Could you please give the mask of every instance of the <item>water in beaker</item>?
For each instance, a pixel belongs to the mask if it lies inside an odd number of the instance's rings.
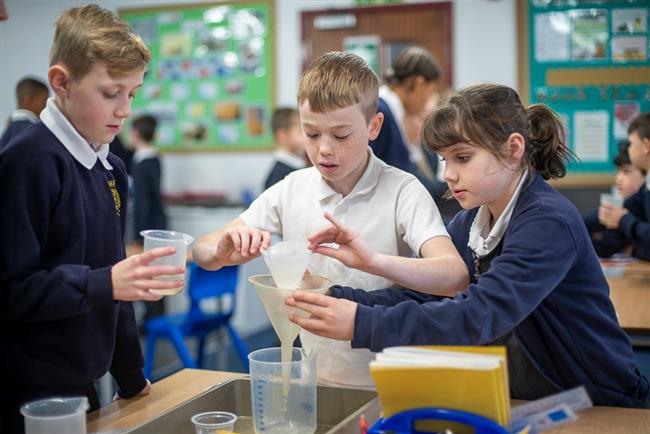
[[[282,363],[280,348],[268,348],[255,351],[249,354],[252,404],[254,427],[255,433],[262,434],[311,434],[315,432],[317,424],[316,405],[316,357],[314,353],[306,354],[302,348],[292,348],[291,361]],[[283,371],[289,371],[289,394],[284,398],[283,383]]]

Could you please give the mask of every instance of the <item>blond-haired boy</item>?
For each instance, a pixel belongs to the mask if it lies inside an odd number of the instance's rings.
[[[390,263],[398,265],[384,268],[374,263],[362,271],[347,267],[337,260],[315,254],[309,266],[310,273],[325,276],[334,282],[354,286],[363,285],[376,289],[396,284],[429,292],[451,293],[467,285],[467,272],[446,231],[436,207],[426,190],[414,176],[386,164],[374,156],[368,146],[368,141],[378,136],[383,119],[382,115],[376,113],[379,83],[371,69],[359,56],[332,51],[315,60],[304,72],[299,84],[298,99],[301,126],[306,138],[306,151],[314,167],[295,171],[260,195],[240,217],[217,231],[201,238],[193,248],[194,259],[208,269],[243,262],[256,256],[270,244],[270,233],[279,233],[286,239],[305,239],[328,222],[323,216],[326,211],[360,233],[372,248],[385,255],[411,256],[415,253],[425,259],[405,257]],[[372,385],[367,364],[374,356],[367,350],[351,350],[349,342],[338,342],[302,333],[300,338],[304,346],[318,351],[318,375],[321,382],[368,387]],[[409,270],[428,270],[426,279],[413,280],[419,273],[403,272]]]
[[[123,162],[109,152],[108,146],[130,114],[132,97],[141,84],[150,58],[150,51],[132,29],[110,11],[92,5],[65,10],[56,23],[47,79],[56,96],[49,99],[39,122],[14,141],[0,156],[0,285],[2,289],[0,338],[3,348],[0,354],[0,423],[2,432],[22,432],[23,424],[18,409],[26,401],[52,396],[80,395],[89,397],[91,409],[99,407],[93,382],[109,371],[117,381],[119,395],[128,398],[148,392],[151,386],[142,374],[143,360],[130,300],[155,300],[160,297],[149,293],[149,288],[171,288],[183,283],[154,281],[152,276],[183,273],[184,267],[148,266],[152,259],[173,253],[173,248],[162,248],[125,259],[123,236],[126,213],[127,178]]]

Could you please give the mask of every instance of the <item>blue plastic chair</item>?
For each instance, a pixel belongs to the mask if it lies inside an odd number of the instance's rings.
[[[185,368],[197,368],[202,366],[204,354],[204,346],[207,335],[224,327],[227,328],[233,344],[243,364],[245,371],[248,371],[248,350],[245,344],[230,322],[235,309],[236,290],[238,281],[239,266],[225,267],[215,271],[206,271],[194,263],[189,263],[188,268],[189,273],[188,284],[188,292],[190,300],[189,311],[183,314],[159,316],[146,322],[145,327],[147,334],[144,372],[146,377],[151,379],[155,354],[155,345],[158,339],[162,338],[169,339],[173,345]],[[198,341],[198,352],[196,360],[192,357],[185,343],[185,337],[196,337]],[[203,310],[201,304],[208,299],[216,300],[219,308],[216,312],[207,312]]]

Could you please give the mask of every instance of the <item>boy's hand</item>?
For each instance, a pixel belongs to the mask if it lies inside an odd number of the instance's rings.
[[[222,266],[239,264],[243,263],[260,255],[262,250],[267,249],[271,243],[271,234],[267,231],[263,231],[243,225],[229,227],[219,242],[216,247],[214,255],[216,259]]]
[[[598,216],[599,222],[604,225],[608,229],[619,229],[620,221],[624,215],[628,214],[630,212],[625,208],[619,207],[606,203],[599,207]]]
[[[305,318],[295,314],[288,315],[290,320],[304,329],[319,336],[340,340],[351,340],[354,332],[354,324],[357,306],[355,302],[345,299],[339,299],[324,295],[305,292],[299,290],[294,292],[292,296],[285,298],[286,305],[300,309],[310,314],[309,318]]]
[[[150,293],[148,289],[173,289],[184,285],[184,280],[164,281],[153,279],[154,277],[168,275],[180,275],[185,273],[185,266],[154,266],[148,265],[155,259],[175,253],[175,247],[159,247],[130,257],[117,263],[111,270],[113,289],[113,298],[117,300],[132,301],[136,300],[155,301],[160,300],[163,296]]]
[[[370,249],[366,244],[353,230],[346,228],[343,224],[333,217],[331,213],[325,212],[325,218],[331,222],[333,226],[324,228],[314,233],[308,238],[309,242],[308,248],[314,252],[337,259],[346,266],[368,272],[372,271],[376,264],[378,254]],[[338,249],[320,245],[328,243],[335,243],[339,245]]]
[[[146,383],[144,387],[134,398],[137,397],[145,396],[149,394],[150,394],[152,386],[150,380],[146,378]],[[122,398],[116,392],[113,398],[113,401],[116,401]]]

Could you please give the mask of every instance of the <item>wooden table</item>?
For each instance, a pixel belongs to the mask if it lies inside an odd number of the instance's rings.
[[[227,372],[191,369],[185,369],[154,384],[150,395],[129,400],[120,399],[88,415],[87,422],[87,433],[92,433],[105,430],[135,427],[154,418],[201,393],[215,386],[235,378],[241,378],[243,374]]]
[[[650,262],[644,261],[639,261],[626,266],[623,276],[608,276],[607,278],[610,288],[610,296],[616,309],[620,325],[631,335],[640,336],[650,336]]]
[[[88,418],[87,432],[91,434],[100,431],[123,428],[135,427],[152,419],[214,386],[234,378],[241,378],[243,374],[225,372],[189,369],[185,369],[156,383],[155,383],[149,396],[128,400],[119,400],[90,414]],[[579,413],[579,420],[547,432],[553,434],[596,434],[600,433],[615,434],[625,434],[648,433],[650,429],[650,410],[629,409],[605,407],[596,407]]]

